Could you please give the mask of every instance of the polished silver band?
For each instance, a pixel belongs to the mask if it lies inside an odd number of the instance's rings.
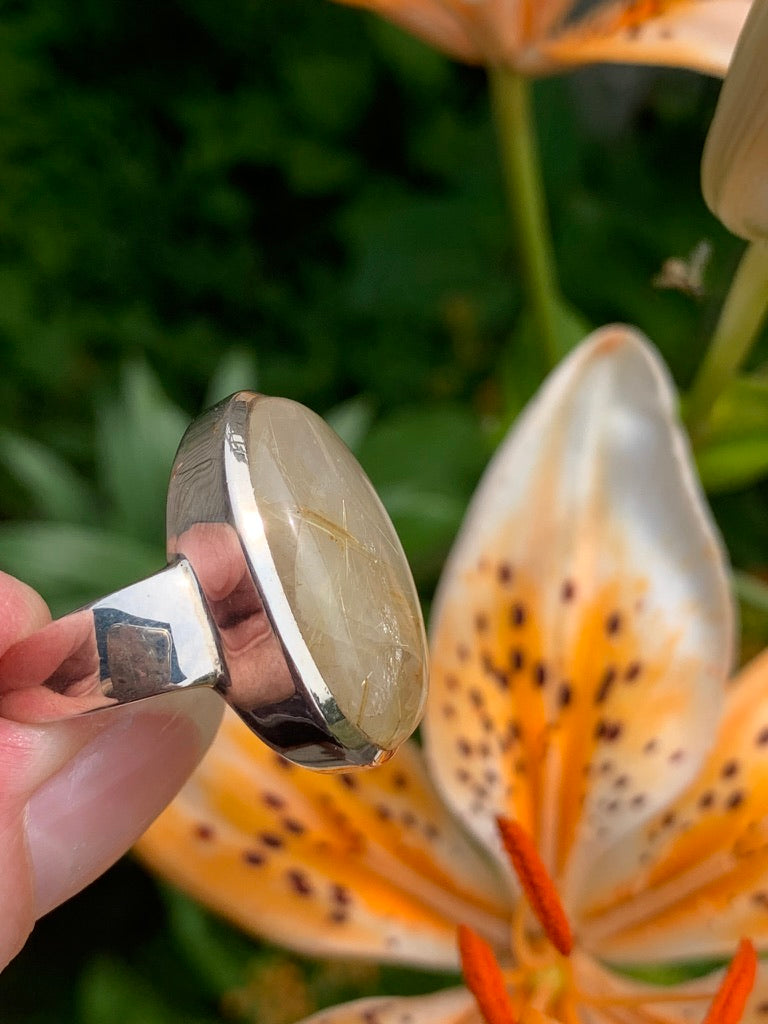
[[[19,721],[49,721],[95,711],[179,689],[202,686],[215,688],[259,736],[283,755],[304,766],[330,769],[383,762],[417,723],[425,702],[426,658],[418,601],[394,531],[365,477],[323,421],[295,404],[242,391],[194,421],[185,435],[172,471],[167,507],[169,567],[58,620],[10,649],[0,666],[0,715]],[[332,470],[342,473],[329,500],[342,511],[333,522],[323,510],[291,496],[286,510],[255,495],[255,414],[269,429],[269,460],[263,471],[286,470],[268,485],[278,491],[289,474],[294,446],[321,444]],[[297,544],[323,543],[320,569],[336,575],[306,583],[329,588],[338,580],[340,608],[332,608],[332,622],[344,625],[344,635],[331,637],[301,616],[296,594],[303,580],[288,579],[276,551],[282,521],[296,526]],[[365,617],[346,616],[342,583],[348,582],[350,552],[381,577],[363,598],[372,606]],[[361,698],[328,671],[327,649],[331,642],[359,645]],[[347,510],[362,492],[361,524],[374,523],[373,538],[383,537],[378,547],[347,532]],[[364,631],[372,615],[381,617],[383,633],[378,640]],[[352,495],[348,501],[334,492],[347,484],[353,465],[361,478],[351,477]],[[318,464],[319,480],[309,480],[310,494],[319,494],[324,468]],[[281,415],[297,427],[281,434]],[[325,652],[325,675],[318,666],[319,644]],[[396,729],[391,728],[392,700],[397,700]],[[370,671],[365,666],[369,647],[373,658]],[[281,516],[270,537],[268,523]],[[390,645],[381,658],[380,644]],[[364,635],[355,636],[355,621]]]

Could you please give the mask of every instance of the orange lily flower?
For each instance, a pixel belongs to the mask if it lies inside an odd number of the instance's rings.
[[[357,775],[318,775],[292,766],[262,745],[231,715],[197,773],[139,843],[139,853],[153,868],[240,926],[311,955],[358,957],[456,970],[460,932],[465,977],[491,1007],[511,1005],[494,1020],[596,1024],[683,1024],[706,1019],[731,1024],[741,1015],[755,960],[744,942],[718,994],[721,974],[666,988],[631,980],[620,967],[730,957],[743,937],[768,950],[768,652],[727,682],[733,651],[734,620],[725,555],[696,479],[666,371],[651,347],[629,327],[600,330],[576,349],[549,378],[500,449],[478,489],[439,588],[432,628],[432,683],[421,749],[411,741],[385,766]],[[466,1024],[482,1019],[470,990],[460,988],[414,999],[383,997],[323,1012],[323,1024]],[[768,972],[761,965],[743,1020],[768,1020]],[[481,982],[495,959],[502,974],[489,994]]]
[[[477,63],[510,65],[525,75],[549,74],[588,63],[603,62],[669,65],[689,68],[716,75],[724,74],[750,6],[750,0],[601,0],[588,6],[575,0],[339,0],[344,3],[374,11],[460,60]]]

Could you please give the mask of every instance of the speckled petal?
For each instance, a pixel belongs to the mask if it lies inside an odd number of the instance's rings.
[[[457,967],[456,923],[470,923],[499,946],[509,934],[504,919],[510,900],[503,884],[456,827],[434,792],[416,745],[406,744],[391,761],[378,768],[355,775],[321,774],[295,767],[260,743],[232,713],[228,713],[211,750],[181,794],[140,840],[137,852],[153,869],[246,930],[309,954],[365,957],[450,968]]]
[[[455,988],[441,991],[431,995],[410,998],[385,996],[363,999],[324,1010],[304,1020],[301,1024],[483,1024],[471,994],[465,988]]]
[[[639,0],[633,3],[620,0],[599,9],[539,47],[542,54],[555,63],[564,66],[602,62],[652,64],[683,67],[721,76],[727,71],[738,37],[751,5],[751,0]]]
[[[725,678],[731,662],[733,615],[724,556],[691,466],[687,443],[676,421],[675,400],[664,366],[638,333],[618,325],[595,333],[556,370],[498,452],[476,494],[441,583],[433,617],[433,672],[425,729],[432,774],[449,804],[487,847],[498,852],[494,815],[516,818],[536,839],[541,854],[568,905],[600,849],[648,818],[689,784],[712,742],[722,706]]]
[[[768,949],[768,652],[743,671],[729,689],[723,723],[715,746],[700,774],[684,794],[607,854],[594,868],[583,891],[584,903],[581,916],[581,934],[592,950],[614,960],[637,962],[730,955],[740,937],[748,936],[763,949]]]

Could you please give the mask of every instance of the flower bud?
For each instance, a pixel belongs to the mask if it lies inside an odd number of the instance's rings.
[[[714,118],[705,145],[702,164],[702,186],[704,197],[710,209],[733,233],[749,240],[768,239],[768,0],[755,0],[742,32],[720,95]]]

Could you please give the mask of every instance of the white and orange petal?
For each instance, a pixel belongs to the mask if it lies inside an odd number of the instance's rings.
[[[628,63],[682,67],[718,76],[725,75],[740,33],[750,9],[751,0],[634,0],[617,0],[597,9],[565,30],[537,44],[541,56],[559,68],[597,62]]]
[[[427,755],[434,779],[449,805],[502,864],[493,820],[499,814],[518,820],[535,838],[545,863],[569,902],[597,854],[674,798],[693,778],[714,739],[732,655],[734,621],[725,558],[693,470],[688,446],[676,418],[674,393],[659,357],[636,331],[618,326],[597,331],[554,372],[499,450],[478,489],[440,585],[432,623],[433,673],[425,727]]]
[[[452,988],[429,995],[413,997],[384,996],[362,999],[323,1010],[304,1020],[301,1024],[483,1024],[471,994],[464,988]]]
[[[705,200],[712,211],[733,233],[752,241],[768,240],[768,67],[765,56],[768,45],[768,4],[759,0],[754,5],[741,37],[728,75],[722,89],[713,121],[708,134],[702,161],[702,187]]]
[[[595,952],[619,962],[653,962],[672,959],[691,960],[728,955],[741,936],[749,936],[763,948],[768,948],[768,653],[764,653],[738,675],[728,690],[725,711],[717,740],[700,773],[683,794],[608,852],[585,881],[580,910],[580,930],[583,938]]]
[[[138,854],[150,867],[247,931],[311,955],[342,955],[455,969],[458,964],[455,935],[457,921],[469,922],[498,946],[507,942],[508,889],[460,831],[441,804],[425,772],[419,749],[408,743],[390,762],[374,770],[354,775],[322,774],[298,768],[268,749],[230,711],[208,756],[171,806],[156,821],[138,844]]]

